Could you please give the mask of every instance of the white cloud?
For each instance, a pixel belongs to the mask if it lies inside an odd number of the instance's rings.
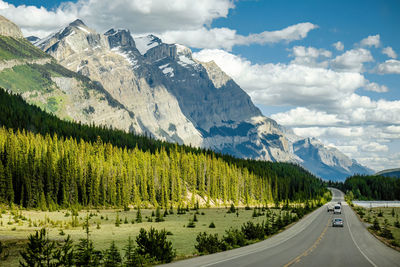
[[[267,105],[291,105],[295,106],[314,105],[327,105],[351,95],[356,89],[365,85],[366,81],[364,77],[358,73],[348,73],[336,72],[328,69],[317,67],[312,67],[295,64],[253,64],[249,61],[245,59],[222,50],[214,49],[206,49],[194,54],[194,57],[199,60],[207,62],[213,60],[245,90],[252,98],[257,103]]]
[[[3,1],[0,1],[0,13],[20,26],[25,34],[44,34],[48,34],[67,24],[77,18],[82,18],[89,26],[94,28],[99,31],[105,31],[112,27],[123,28],[128,28],[135,33],[147,33],[149,32],[158,33],[169,30],[188,30],[197,29],[205,25],[210,25],[214,19],[224,17],[228,15],[230,9],[235,8],[232,0],[205,0],[201,1],[181,0],[115,0],[111,1],[87,0],[81,0],[76,3],[67,2],[54,10],[48,10],[31,6],[21,5],[16,7]]]
[[[284,113],[278,113],[270,116],[279,123],[283,125],[298,126],[311,126],[315,125],[319,126],[330,125],[334,125],[344,121],[338,118],[336,114],[328,114],[323,111],[310,110],[306,108],[302,107],[298,107],[296,108]]]
[[[380,85],[374,82],[370,82],[372,83],[368,83],[364,88],[366,89],[364,90],[376,92],[380,93],[387,92],[389,91],[387,87],[388,86],[383,85]]]
[[[222,48],[230,51],[234,45],[245,45],[258,44],[262,45],[268,43],[289,42],[305,38],[310,30],[317,28],[316,25],[309,23],[300,23],[277,31],[266,31],[256,34],[251,34],[247,36],[240,35],[234,30],[227,28],[215,28],[207,29],[206,27],[190,30],[186,30],[166,31],[161,34],[161,38],[168,43],[177,43],[196,48]]]
[[[338,71],[349,72],[358,72],[360,73],[364,71],[363,65],[365,62],[369,62],[373,61],[373,58],[369,50],[363,49],[365,48],[357,48],[359,49],[354,49],[346,51],[346,52],[341,55],[337,56],[336,58],[331,61],[331,65],[334,69]]]
[[[382,49],[382,53],[388,56],[389,57],[394,59],[397,58],[397,54],[396,53],[393,49],[393,48],[389,46],[390,47],[386,47]]]
[[[366,38],[362,40],[361,39],[360,45],[362,46],[366,46],[370,47],[374,46],[376,48],[380,46],[380,36],[378,33],[377,35],[369,36]]]
[[[372,152],[387,152],[389,150],[387,145],[382,145],[376,142],[371,142],[371,143],[363,145],[362,148],[363,151]]]
[[[90,27],[100,32],[104,32],[112,27],[119,28],[127,28],[135,35],[151,33],[161,36],[166,42],[177,43],[197,48],[223,48],[229,50],[236,45],[264,44],[268,43],[289,42],[305,38],[310,31],[319,27],[309,22],[295,24],[280,30],[262,32],[245,36],[237,34],[236,30],[225,28],[209,28],[213,20],[226,17],[231,9],[235,8],[233,0],[204,0],[200,1],[184,0],[113,0],[112,2],[95,0],[81,0],[76,3],[66,2],[54,10],[49,10],[32,6],[21,5],[17,7],[0,0],[0,13],[21,27],[24,35],[34,35],[43,37],[63,27],[77,18],[81,18]]]
[[[400,74],[400,62],[399,60],[391,59],[390,60],[386,60],[385,62],[378,65],[377,68],[377,72],[381,74]]]
[[[8,19],[20,26],[22,31],[25,36],[34,35],[42,37],[50,33],[61,26],[70,22],[76,19],[76,14],[75,14],[69,10],[64,10],[63,8],[59,8],[53,11],[49,11],[42,7],[38,8],[34,6],[26,6],[24,5],[17,7],[0,0],[0,14],[4,16]]]
[[[341,51],[345,50],[344,49],[344,44],[341,42],[339,41],[333,44],[333,46],[334,46],[336,50]]]
[[[326,61],[318,62],[318,59],[323,58],[329,58],[333,55],[330,51],[323,49],[319,49],[312,47],[296,46],[292,48],[293,53],[290,55],[294,57],[294,60],[290,63],[295,64],[309,66],[316,66],[327,67],[329,63]]]

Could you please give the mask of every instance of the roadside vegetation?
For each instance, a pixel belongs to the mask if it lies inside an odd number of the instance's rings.
[[[310,201],[305,203],[280,203],[280,207],[236,207],[232,205],[221,208],[191,208],[187,207],[176,209],[131,209],[85,210],[64,210],[54,211],[26,210],[15,207],[11,209],[2,208],[0,222],[0,240],[3,246],[3,253],[5,266],[17,266],[22,258],[21,253],[29,247],[31,236],[38,239],[37,235],[43,236],[49,246],[54,246],[54,256],[58,250],[63,251],[65,244],[69,243],[75,251],[75,258],[81,239],[87,239],[87,225],[90,229],[90,241],[93,251],[97,251],[104,256],[106,250],[113,248],[115,254],[119,253],[123,261],[124,252],[129,243],[129,237],[133,243],[140,236],[144,236],[144,232],[155,234],[154,230],[163,235],[163,239],[167,247],[172,259],[180,259],[196,255],[212,253],[226,250],[250,244],[264,239],[282,230],[288,225],[295,222],[314,209],[323,204],[323,202]],[[142,250],[140,260],[152,264],[164,261],[152,255],[147,255]],[[40,233],[45,228],[45,234]],[[135,244],[135,249],[139,246]],[[68,242],[64,241],[68,238]]]
[[[22,258],[29,265],[31,244],[43,244],[49,258],[68,258],[79,266],[102,265],[119,266],[125,261],[124,252],[130,242],[136,242],[134,251],[140,254],[143,262],[153,264],[200,254],[211,253],[215,249],[203,250],[199,244],[208,244],[209,234],[217,239],[216,251],[229,249],[261,240],[279,231],[330,199],[330,195],[323,182],[302,168],[293,164],[240,159],[208,150],[164,142],[122,131],[64,121],[42,111],[37,107],[25,103],[21,97],[9,94],[0,89],[0,201],[3,205],[0,211],[0,259],[10,266],[17,266]],[[151,247],[168,247],[168,255],[163,258],[144,252],[139,253],[138,236],[156,240],[148,235],[162,236],[162,243],[152,244],[143,239]],[[78,263],[82,257],[92,254],[94,263]],[[116,265],[105,263],[109,260],[116,261]]]
[[[372,233],[379,239],[388,245],[400,250],[400,207],[386,207],[366,208],[354,205],[350,202],[352,207],[362,221],[368,224],[368,230]]]

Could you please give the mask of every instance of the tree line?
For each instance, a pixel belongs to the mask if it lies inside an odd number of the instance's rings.
[[[42,111],[36,107],[25,103],[21,97],[0,90],[0,121],[3,126],[0,130],[0,198],[2,202],[14,203],[27,207],[51,208],[58,206],[82,205],[101,206],[115,206],[148,204],[161,207],[183,203],[188,191],[194,193],[189,201],[194,205],[196,193],[209,202],[217,200],[223,202],[262,203],[279,201],[288,199],[301,201],[321,198],[325,191],[322,181],[298,166],[292,164],[240,159],[206,150],[154,140],[148,137],[92,125],[88,126],[73,122],[63,121]]]
[[[352,194],[354,199],[363,200],[400,200],[400,180],[399,178],[379,176],[377,175],[355,175],[346,179],[346,180],[342,186],[342,190]]]

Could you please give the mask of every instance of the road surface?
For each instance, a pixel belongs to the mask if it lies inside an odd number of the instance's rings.
[[[379,266],[386,267],[400,266],[400,253],[386,246],[369,233],[365,227],[359,220],[349,206],[344,202],[343,193],[336,189],[332,189],[333,196],[332,203],[342,201],[342,215],[335,215],[327,211],[326,205],[313,212],[285,231],[264,241],[244,247],[228,251],[171,263],[165,266],[175,267],[202,266],[225,267],[248,266],[282,266],[286,267],[293,266],[321,266],[325,267],[336,266],[341,267],[350,266],[354,267],[361,266]],[[344,228],[331,227],[331,220],[335,217],[344,218]]]

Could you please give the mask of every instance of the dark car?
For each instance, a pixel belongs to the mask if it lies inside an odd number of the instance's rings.
[[[344,226],[344,222],[343,219],[339,218],[334,218],[332,221],[332,227],[342,227]]]

